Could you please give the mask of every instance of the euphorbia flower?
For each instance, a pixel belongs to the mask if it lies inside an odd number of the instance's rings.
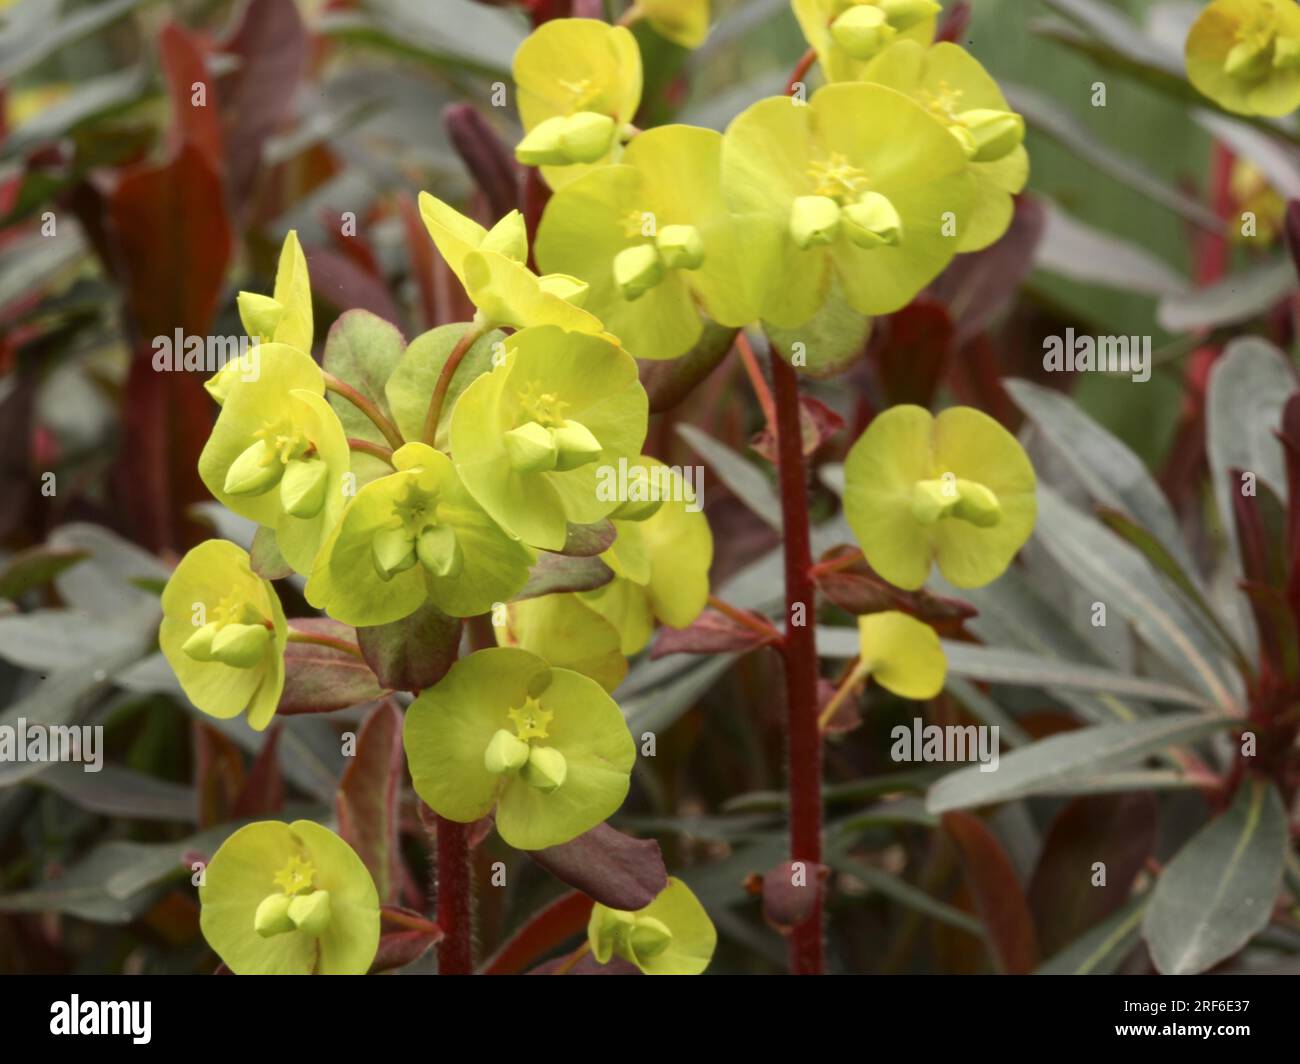
[[[628,670],[619,631],[610,622],[575,593],[567,592],[532,597],[508,603],[504,618],[494,617],[494,629],[499,645],[518,647],[537,655],[553,666],[571,669],[595,680],[606,690],[612,693],[624,679]]]
[[[962,588],[986,585],[1003,572],[1032,531],[1036,514],[1036,481],[1033,468],[1018,441],[995,420],[972,408],[954,406],[935,417],[919,406],[901,404],[878,415],[851,449],[845,463],[844,512],[870,566],[885,579],[906,590],[922,587],[934,562],[947,580]]]
[[[619,165],[601,167],[566,185],[548,202],[537,236],[535,251],[539,267],[574,275],[590,286],[584,303],[635,357],[659,359],[681,356],[695,344],[703,328],[700,310],[721,324],[740,327],[756,317],[742,278],[734,222],[727,210],[721,187],[721,135],[710,130],[675,124],[646,131],[630,142]]]
[[[1202,10],[1190,29],[1184,48],[1189,80],[1198,91],[1233,113],[1277,117],[1293,112],[1300,104],[1300,8],[1291,0],[1215,0]]]
[[[309,602],[342,623],[358,626],[376,626],[404,618],[429,600],[451,616],[471,616],[489,611],[495,602],[507,600],[525,585],[534,552],[505,533],[470,496],[445,455],[417,441],[401,447],[393,456],[394,473],[370,482],[352,499],[318,555],[305,593]]]
[[[208,863],[199,892],[201,907],[200,923],[205,939],[234,974],[241,975],[364,975],[376,955],[381,931],[378,893],[369,871],[347,842],[323,826],[303,819],[289,824],[270,820],[246,825],[227,838]]]
[[[709,30],[710,6],[709,0],[637,0],[636,5],[654,30],[661,36],[685,48],[692,49],[698,48],[707,38]]]
[[[931,0],[792,0],[792,8],[806,39],[815,52],[825,77],[831,82],[859,80],[865,64],[896,40],[910,40],[927,46],[933,39],[940,4]]]
[[[676,877],[669,877],[667,885],[647,908],[631,912],[612,909],[598,903],[594,905],[588,924],[588,940],[595,959],[603,964],[617,956],[635,965],[646,975],[699,975],[707,969],[716,948],[716,931],[704,907],[686,885]]]
[[[213,495],[233,511],[274,530],[281,555],[298,573],[309,574],[319,548],[341,514],[345,504],[345,480],[351,465],[346,435],[336,413],[324,397],[325,385],[320,369],[308,354],[282,343],[261,344],[262,357],[257,380],[235,380],[198,462],[200,475]]]
[[[641,56],[635,39],[627,29],[592,19],[555,19],[542,24],[522,42],[514,57],[512,69],[518,92],[518,109],[526,135],[516,148],[517,159],[526,165],[538,165],[547,183],[555,190],[598,164],[617,159],[626,125],[631,122],[640,103],[642,84]]]
[[[758,313],[765,320],[780,327],[799,326],[813,316],[827,298],[833,273],[851,307],[864,315],[885,314],[903,307],[951,261],[969,224],[972,183],[963,149],[937,118],[899,92],[877,85],[838,83],[820,89],[806,106],[789,97],[772,97],[752,105],[732,122],[724,136],[723,185],[741,237],[741,264],[750,279]]]
[[[934,628],[901,611],[884,611],[858,616],[860,651],[859,663],[855,671],[859,678],[871,677],[890,692],[907,699],[923,700],[935,697],[942,689],[946,675],[947,661]]]
[[[313,337],[313,315],[310,285],[307,264],[295,231],[290,229],[282,245],[272,297],[241,290],[237,297],[238,310],[248,338],[253,345],[281,343],[311,353]],[[205,387],[219,404],[224,402],[232,384],[241,371],[238,361],[231,359],[205,383]]]
[[[1011,195],[1020,191],[1028,178],[1029,160],[1023,145],[1024,118],[1012,111],[997,84],[971,55],[957,45],[945,42],[926,48],[913,41],[900,41],[879,54],[863,71],[862,80],[895,88],[924,106],[945,125],[964,150],[974,182],[974,194],[969,213],[961,230],[958,252],[981,250],[998,239],[1008,228],[1014,211]]]
[[[419,198],[422,219],[437,248],[461,282],[478,311],[478,322],[484,330],[501,325],[519,328],[550,323],[575,332],[601,334],[604,328],[600,320],[580,307],[588,291],[585,282],[563,274],[534,275],[525,264],[529,250],[522,217],[517,210],[506,215],[489,231],[424,191]]]
[[[161,596],[163,615],[159,636],[160,648],[190,701],[203,712],[220,719],[231,719],[247,710],[249,726],[262,731],[274,716],[284,684],[284,653],[288,631],[283,609],[272,585],[252,572],[248,553],[225,540],[207,540],[188,552],[174,571]]]
[[[600,498],[597,488],[601,470],[637,456],[647,428],[648,400],[639,380],[635,361],[625,351],[601,338],[570,332],[551,326],[538,326],[515,333],[505,341],[505,358],[493,370],[478,377],[459,397],[451,415],[450,440],[456,470],[474,498],[501,525],[532,547],[559,551],[564,545],[568,523],[585,524],[602,520],[618,507],[619,501]]]
[[[680,476],[661,463],[643,456],[632,469],[639,471],[644,479],[630,479],[630,484],[643,483],[646,499],[632,498],[614,515],[617,538],[601,558],[616,573],[613,581],[599,588],[578,594],[585,603],[608,619],[620,633],[622,652],[630,657],[648,644],[656,620],[678,629],[688,627],[705,608],[709,591],[708,573],[712,561],[713,545],[711,531],[702,511],[686,507],[695,498]],[[651,509],[639,519],[619,519],[620,512],[633,514],[648,503]]]
[[[502,647],[479,651],[458,661],[437,685],[424,691],[407,710],[404,741],[414,786],[421,798],[442,817],[462,823],[477,821],[496,807],[496,826],[504,842],[520,850],[540,849],[565,843],[602,822],[619,808],[626,795],[636,750],[620,709],[598,683],[572,670],[550,667],[541,658],[520,649]]]

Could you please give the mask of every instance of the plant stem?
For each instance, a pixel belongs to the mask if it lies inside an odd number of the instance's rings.
[[[422,441],[431,447],[435,446],[436,434],[448,390],[456,370],[466,354],[477,340],[483,335],[483,329],[472,323],[457,341],[441,370],[428,406],[421,436]]]
[[[581,945],[574,950],[551,974],[556,975],[564,975],[569,974],[579,961],[590,952],[590,944],[589,940],[584,940]]]
[[[327,390],[339,395],[346,399],[364,413],[394,449],[400,448],[405,442],[396,426],[384,415],[377,405],[354,388],[331,373],[322,371]]]
[[[391,467],[393,464],[393,450],[360,438],[348,437],[347,442],[350,450],[368,454],[385,462]]]
[[[817,714],[818,665],[815,638],[815,592],[810,572],[812,563],[806,473],[801,434],[798,383],[795,370],[774,350],[771,358],[778,455],[778,471],[782,510],[786,605],[786,624],[783,644],[788,722],[791,860],[805,864],[805,874],[816,895],[806,920],[793,928],[788,938],[791,974],[823,974],[824,968],[821,886],[821,823],[822,745]],[[796,614],[803,623],[795,624]]]
[[[744,369],[757,398],[767,426],[775,432],[776,418],[772,396],[750,344],[743,331],[736,334],[735,346],[740,355]]]
[[[707,602],[715,610],[738,624],[751,630],[767,639],[780,639],[780,634],[766,619],[756,616],[748,611],[737,608],[713,595],[709,595]]]
[[[821,714],[818,723],[819,731],[824,732],[834,717],[836,712],[853,690],[861,684],[870,671],[863,668],[859,658],[851,670],[838,687]]]
[[[786,85],[785,95],[789,96],[794,92],[796,85],[802,82],[810,69],[817,59],[816,51],[810,47],[798,61]]]
[[[473,973],[471,921],[470,858],[468,842],[469,825],[459,823],[437,816],[436,827],[437,923],[445,935],[437,944],[438,970],[441,975],[469,975]]]

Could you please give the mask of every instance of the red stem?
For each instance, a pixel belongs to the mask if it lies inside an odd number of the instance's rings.
[[[816,51],[810,47],[801,57],[788,80],[784,94],[788,96],[794,92],[795,88],[804,78],[817,59]]]
[[[437,947],[439,975],[469,975],[473,973],[471,921],[470,857],[468,842],[469,825],[453,822],[438,815],[436,822],[437,924],[445,932]]]
[[[793,928],[789,936],[789,959],[791,974],[823,974],[824,962],[820,866],[821,858],[822,745],[817,712],[817,657],[814,619],[815,593],[810,571],[812,565],[806,471],[802,446],[797,375],[792,367],[774,350],[771,356],[778,453],[778,469],[782,511],[787,619],[783,644],[788,722],[791,861],[803,862],[807,883],[818,893],[805,921]],[[796,613],[800,614],[803,624],[793,624]]]
[[[421,439],[431,447],[435,446],[437,429],[451,381],[457,369],[467,353],[483,334],[483,329],[471,322],[457,341],[441,370],[428,406]]]

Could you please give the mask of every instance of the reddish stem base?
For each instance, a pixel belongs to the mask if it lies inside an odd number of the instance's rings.
[[[471,911],[470,855],[468,841],[469,825],[454,822],[438,816],[436,822],[437,923],[445,934],[437,946],[439,975],[469,975],[473,972]]]

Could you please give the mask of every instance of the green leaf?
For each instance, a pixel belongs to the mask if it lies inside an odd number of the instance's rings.
[[[927,809],[933,813],[985,805],[1040,794],[1054,794],[1111,769],[1126,768],[1166,748],[1189,743],[1236,723],[1231,718],[1182,713],[1171,713],[1146,720],[1090,727],[1052,736],[1001,756],[996,772],[981,772],[982,765],[971,765],[947,774],[931,787],[927,796]]]
[[[472,326],[463,322],[439,327],[417,336],[407,347],[385,384],[385,393],[398,429],[408,442],[421,440],[429,403],[444,365],[459,339]],[[494,347],[503,340],[503,333],[494,330],[477,340],[464,355],[453,375],[443,403],[435,446],[444,451],[448,450],[450,416],[460,395],[478,376],[491,370]]]
[[[1113,234],[1104,232],[1086,224],[1044,199],[1045,228],[1036,250],[1036,266],[1062,277],[1090,284],[1160,297],[1179,296],[1187,292],[1188,282],[1164,262],[1140,246]]]
[[[572,556],[540,551],[537,562],[531,570],[527,584],[513,599],[520,600],[557,593],[593,590],[607,584],[613,579],[614,573],[598,556]]]
[[[29,591],[45,585],[63,572],[89,556],[89,551],[73,548],[54,548],[42,544],[19,552],[11,556],[0,570],[0,598],[16,601]]]
[[[1260,317],[1296,287],[1295,268],[1289,259],[1281,259],[1240,270],[1208,286],[1189,291],[1162,294],[1157,309],[1157,320],[1161,327],[1172,332],[1186,332],[1231,325]]]
[[[384,701],[366,719],[357,735],[355,753],[340,779],[336,807],[340,835],[360,856],[373,877],[381,904],[394,902],[398,898],[401,885],[401,860],[399,850],[399,798],[405,773],[405,764],[402,745],[402,715],[393,701]]]
[[[1286,811],[1272,783],[1250,777],[1242,783],[1229,809],[1197,833],[1166,866],[1156,885],[1142,925],[1156,968],[1163,974],[1197,974],[1232,956],[1269,922],[1280,886],[1289,834]]]
[[[41,144],[67,137],[81,126],[102,121],[139,103],[149,94],[147,78],[143,67],[134,67],[79,82],[70,94],[47,107],[12,132],[0,148],[0,159],[9,159],[29,153]]]
[[[357,639],[364,658],[381,685],[394,690],[418,691],[437,683],[457,659],[462,621],[446,615],[429,601],[410,615],[390,624],[357,629]]]
[[[289,577],[293,572],[292,568],[280,553],[274,529],[264,526],[259,526],[254,534],[250,549],[250,566],[253,572],[263,579],[272,581]],[[355,469],[357,459],[359,455],[353,455],[353,465]]]
[[[964,912],[936,899],[904,880],[882,869],[869,865],[858,859],[832,852],[827,855],[827,862],[836,872],[856,879],[878,893],[904,906],[940,922],[983,938],[984,930],[980,922]]]
[[[776,531],[781,532],[782,522],[780,502],[769,480],[758,467],[695,426],[681,422],[676,426],[677,432],[712,468],[723,484],[757,515]]]
[[[120,618],[124,612],[146,603],[158,608],[157,594],[141,588],[167,582],[172,570],[157,558],[102,526],[86,523],[73,523],[58,527],[48,536],[47,545],[55,549],[83,551],[90,555],[84,562],[55,576],[55,587],[64,603],[70,607],[110,621]]]
[[[285,714],[321,713],[374,701],[385,696],[389,691],[381,686],[367,661],[362,656],[324,645],[291,641],[285,648],[285,683],[277,712]],[[355,641],[350,628],[326,618],[303,618],[292,621],[291,629],[323,634],[349,642]]]
[[[83,660],[141,646],[141,625],[114,625],[75,610],[48,609],[0,616],[0,657],[23,668],[44,672],[63,668]]]
[[[63,763],[51,765],[33,781],[39,786],[52,791],[83,809],[100,816],[113,816],[144,820],[195,823],[198,813],[198,799],[192,788],[142,774],[117,765],[105,764],[97,771],[89,772],[80,764]]]
[[[1206,633],[1183,602],[1169,591],[1139,551],[1104,529],[1098,522],[1071,507],[1050,488],[1040,482],[1038,523],[1034,536],[1057,562],[1092,594],[1130,621],[1143,641],[1177,673],[1206,693],[1221,712],[1232,713],[1240,708],[1242,696],[1240,677],[1232,671],[1217,642]]]
[[[811,319],[797,328],[787,329],[763,324],[770,345],[802,373],[814,378],[830,378],[846,371],[865,354],[872,328],[871,319],[857,312],[845,302],[836,285],[823,305]],[[796,356],[803,361],[794,361]]]
[[[74,8],[68,3],[55,4],[47,0],[29,0],[9,7],[0,23],[0,80],[10,84],[20,74],[38,64],[61,49],[96,33],[132,12],[135,8],[148,5],[155,0],[101,0],[97,3]],[[69,14],[63,15],[64,8],[73,8]]]
[[[1133,898],[1124,906],[1042,964],[1034,974],[1047,975],[1108,975],[1117,970],[1138,943],[1143,915],[1150,898],[1150,893]]]
[[[324,346],[323,368],[373,402],[386,417],[393,418],[384,388],[406,349],[404,338],[396,327],[369,311],[356,309],[343,312],[330,329]],[[391,445],[365,414],[345,397],[330,391],[328,398],[349,437],[361,439],[386,447]],[[371,455],[355,452],[352,456],[352,471],[357,474],[358,487],[392,471],[390,465]]]

